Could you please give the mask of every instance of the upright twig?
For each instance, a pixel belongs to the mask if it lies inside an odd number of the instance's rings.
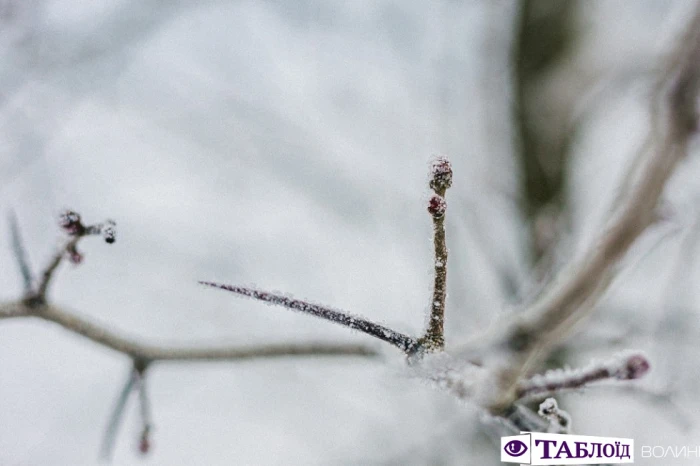
[[[452,184],[452,170],[450,162],[444,157],[438,157],[432,162],[430,186],[434,193],[429,202],[428,210],[433,220],[434,248],[434,277],[433,292],[427,330],[424,336],[418,341],[429,351],[442,351],[444,347],[444,318],[447,289],[447,264],[448,254],[445,234],[446,192]]]

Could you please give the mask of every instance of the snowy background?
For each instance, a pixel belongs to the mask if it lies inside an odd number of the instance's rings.
[[[415,336],[423,329],[431,282],[431,222],[426,212],[428,160],[434,153],[450,154],[456,179],[448,195],[447,236],[451,251],[446,342],[453,348],[479,332],[535,285],[528,275],[526,228],[518,204],[520,185],[511,117],[508,57],[515,2],[478,1],[145,1],[0,0],[0,210],[16,210],[35,270],[49,258],[57,239],[56,213],[67,206],[78,211],[88,223],[115,218],[119,240],[111,247],[96,239],[82,242],[85,260],[80,267],[64,265],[50,293],[56,303],[148,341],[170,343],[325,341],[376,342],[331,324],[198,286],[197,279],[254,285],[350,310]],[[153,451],[144,459],[137,454],[138,415],[132,402],[117,442],[113,463],[166,465],[497,464],[497,448],[480,429],[473,409],[405,375],[399,352],[375,344],[385,352],[383,359],[281,359],[276,361],[155,366],[148,374],[154,413]],[[636,438],[637,445],[697,445],[699,431],[691,413],[697,406],[697,325],[696,267],[674,275],[679,249],[698,216],[697,161],[690,159],[673,181],[666,206],[669,220],[646,234],[632,252],[627,268],[582,336],[572,364],[628,347],[646,350],[656,364],[645,385],[657,389],[673,382],[678,410],[611,387],[563,397],[560,404],[572,414],[576,433]],[[665,46],[684,19],[683,3],[652,1],[586,2],[579,12],[584,33],[572,69],[590,91],[570,170],[573,228],[561,260],[572,258],[600,227],[626,164],[646,133],[647,80]],[[40,320],[0,321],[0,465],[95,465],[104,425],[129,367],[128,359]],[[0,299],[17,299],[22,286],[10,253],[7,222],[1,221]],[[616,344],[597,344],[601,337],[613,336]]]

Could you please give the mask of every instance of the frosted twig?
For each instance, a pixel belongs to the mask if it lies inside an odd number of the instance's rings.
[[[318,317],[367,334],[391,344],[410,355],[418,349],[418,342],[414,338],[365,319],[361,317],[352,315],[344,312],[320,305],[256,289],[204,281],[199,281],[200,284],[232,292],[239,295],[259,300],[272,305],[278,305],[293,310]]]
[[[10,228],[13,252],[19,268],[20,273],[22,277],[24,290],[25,295],[29,295],[32,291],[33,278],[30,266],[29,267],[26,251],[24,247],[18,225],[17,218],[13,210],[8,213],[8,220]]]
[[[632,380],[640,378],[646,374],[650,368],[650,364],[646,356],[637,352],[624,352],[602,363],[594,362],[587,367],[575,370],[565,369],[558,369],[549,371],[544,374],[535,376],[520,383],[518,389],[518,397],[521,398],[551,394],[559,391],[581,389],[595,382],[612,379],[623,380]]]
[[[447,262],[448,254],[444,227],[446,207],[445,195],[447,189],[452,185],[452,169],[449,160],[444,157],[439,157],[432,161],[430,187],[435,192],[429,201],[428,210],[433,220],[434,240],[434,282],[428,326],[424,336],[418,341],[427,351],[440,351],[444,349],[444,317],[446,298],[447,276]]]

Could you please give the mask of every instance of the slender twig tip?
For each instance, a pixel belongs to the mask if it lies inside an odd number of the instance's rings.
[[[442,193],[451,186],[453,174],[451,164],[446,156],[436,156],[431,163],[431,174],[430,187],[437,193]]]

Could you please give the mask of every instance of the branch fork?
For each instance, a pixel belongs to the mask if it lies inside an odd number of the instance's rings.
[[[238,295],[262,301],[271,305],[276,305],[324,319],[364,333],[386,342],[399,349],[412,360],[426,353],[439,352],[444,351],[444,320],[447,280],[447,251],[444,226],[446,209],[445,193],[452,183],[452,167],[447,157],[436,157],[431,166],[429,185],[434,192],[428,203],[428,211],[433,221],[434,239],[434,279],[433,292],[427,329],[424,335],[418,338],[410,336],[358,316],[326,306],[292,298],[286,296],[252,288],[201,280],[200,284],[228,291]]]

